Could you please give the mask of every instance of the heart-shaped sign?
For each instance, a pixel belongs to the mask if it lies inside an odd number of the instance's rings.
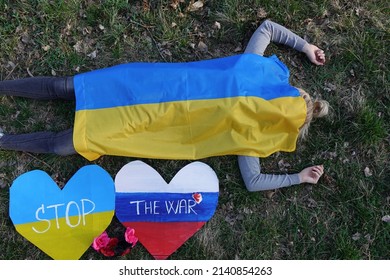
[[[156,170],[141,161],[133,161],[123,167],[115,177],[116,201],[116,216],[124,226],[134,228],[137,236],[143,245],[155,259],[166,259],[194,234],[213,216],[218,202],[219,186],[218,179],[214,171],[206,164],[199,162],[194,162],[182,168],[168,185]]]
[[[115,204],[115,192],[113,179],[104,169],[95,165],[90,165],[82,168],[69,180],[65,187],[61,190],[48,174],[39,170],[30,171],[18,177],[13,183],[10,189],[10,217],[19,233],[47,254],[54,259],[79,259],[92,243],[94,238],[103,232],[111,222],[114,214]]]

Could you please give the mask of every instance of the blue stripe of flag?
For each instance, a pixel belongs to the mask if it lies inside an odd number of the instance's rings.
[[[298,91],[289,85],[289,72],[286,66],[275,56],[267,58],[254,54],[244,54],[222,58],[194,62],[180,63],[129,63],[76,75],[74,81],[76,96],[76,110],[99,109],[142,104],[150,104],[168,102],[225,98],[236,97],[257,97],[269,100],[276,98],[290,96],[299,96]]]

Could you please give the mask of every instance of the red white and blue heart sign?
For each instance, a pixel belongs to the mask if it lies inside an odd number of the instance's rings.
[[[28,240],[54,259],[79,259],[91,245],[95,237],[102,233],[112,221],[115,205],[115,197],[114,182],[111,176],[103,169],[96,165],[90,165],[82,168],[71,178],[62,190],[57,185],[46,172],[39,170],[30,171],[18,177],[13,183],[10,189],[10,217],[17,231]]]
[[[213,170],[206,164],[199,162],[190,163],[178,172],[168,185],[156,170],[141,161],[133,161],[123,167],[115,177],[116,201],[116,215],[118,219],[124,226],[134,228],[141,243],[155,259],[166,259],[203,226],[214,214],[218,202],[219,188],[218,178]]]

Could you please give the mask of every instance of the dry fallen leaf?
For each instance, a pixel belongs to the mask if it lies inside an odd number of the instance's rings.
[[[165,56],[172,56],[172,55],[171,51],[167,49],[163,49],[161,52],[162,55]]]
[[[213,25],[213,29],[214,28],[218,30],[222,29],[221,28],[221,24],[217,21],[215,21]]]
[[[368,168],[370,167],[366,167],[364,170],[364,173],[366,177],[368,177],[372,176],[372,171]]]
[[[174,9],[176,10],[178,8],[179,4],[179,3],[183,3],[185,1],[183,0],[172,0],[170,6]]]
[[[144,0],[142,1],[143,5],[143,10],[144,12],[148,12],[150,9],[150,5],[148,0]]]
[[[269,199],[272,199],[276,192],[275,190],[270,190],[265,192],[265,196]]]
[[[74,50],[79,53],[82,52],[82,41],[77,41],[75,45],[73,45]]]
[[[286,172],[289,167],[291,167],[291,165],[287,162],[286,162],[282,159],[278,162],[278,166],[280,170],[281,171],[282,171]]]
[[[337,86],[333,85],[335,84],[329,83],[325,83],[324,90],[328,92],[336,91],[337,90]]]
[[[23,33],[21,37],[21,41],[25,44],[27,44],[31,42],[31,37],[30,39],[29,33],[28,35],[25,31],[25,33]]]
[[[188,11],[192,12],[197,11],[202,8],[204,4],[203,3],[202,1],[197,1],[193,3],[188,7]]]
[[[355,233],[354,235],[353,233],[352,239],[355,241],[359,240],[361,238],[361,234],[359,233]]]
[[[9,68],[14,69],[16,66],[16,64],[11,61],[8,61],[7,66],[7,67],[11,67]]]
[[[238,45],[234,50],[234,52],[241,52],[242,50],[242,49],[241,45]]]
[[[202,41],[201,40],[198,44],[198,46],[197,46],[199,50],[203,52],[207,52],[208,50],[208,46]]]
[[[390,215],[386,215],[384,216],[383,216],[381,220],[384,222],[389,223],[390,223]]]
[[[266,18],[268,15],[266,11],[264,10],[266,9],[260,8],[259,8],[257,12],[257,16],[259,19]]]
[[[97,51],[95,50],[86,56],[90,57],[91,59],[95,59],[97,56]]]
[[[44,46],[41,48],[45,51],[48,51],[50,48],[50,46],[48,45]]]

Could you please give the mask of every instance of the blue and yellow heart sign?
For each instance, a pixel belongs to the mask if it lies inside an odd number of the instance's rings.
[[[57,185],[46,172],[39,170],[30,171],[17,178],[13,183],[10,189],[10,217],[19,233],[47,254],[54,259],[79,259],[92,243],[94,238],[106,229],[113,218],[115,207],[115,191],[113,179],[105,170],[96,165],[89,165],[80,169],[68,182],[62,190]]]

